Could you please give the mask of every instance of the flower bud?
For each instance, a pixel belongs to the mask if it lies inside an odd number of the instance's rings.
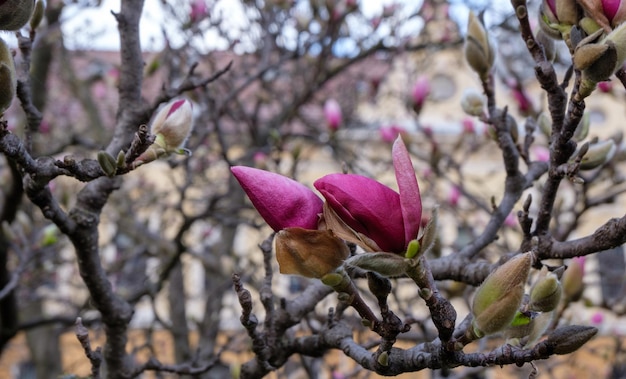
[[[479,76],[483,81],[486,80],[493,66],[495,58],[495,53],[493,45],[484,26],[471,10],[469,14],[467,37],[466,37],[464,50],[466,59],[470,66]]]
[[[555,40],[549,36],[543,29],[539,29],[536,34],[536,41],[540,43],[543,47],[546,58],[549,62],[554,62],[556,55],[556,47]]]
[[[297,227],[309,229],[317,229],[319,215],[322,211],[322,201],[312,190],[300,183],[279,174],[253,168],[241,166],[233,166],[231,171],[242,187],[259,213],[268,224],[275,231],[290,227]]]
[[[569,354],[579,349],[583,345],[597,334],[598,329],[590,326],[568,325],[557,329],[549,335],[546,341],[547,345],[552,348],[554,353],[558,355],[562,355]]]
[[[295,227],[297,228],[286,228],[277,233],[274,241],[276,256],[279,266],[280,272],[284,274],[293,274],[311,278],[316,278],[320,279],[326,275],[334,272],[344,261],[350,254],[349,248],[342,240],[338,238],[329,230],[309,230]]]
[[[540,6],[539,19],[540,26],[547,35],[555,39],[564,39],[567,43],[569,39],[569,33],[572,26],[577,24],[581,16],[581,11],[575,0],[544,0]]]
[[[101,168],[107,177],[112,177],[116,175],[117,169],[117,160],[105,151],[99,151],[97,155],[97,160]]]
[[[499,267],[487,277],[477,290],[472,303],[473,325],[474,333],[477,337],[498,332],[512,322],[524,296],[524,287],[531,267],[531,253],[526,253],[516,256]]]
[[[562,287],[554,273],[549,273],[538,280],[531,289],[530,298],[528,309],[532,311],[543,312],[548,312],[554,310],[559,303],[561,297]]]
[[[37,28],[40,24],[43,19],[45,11],[45,4],[43,0],[37,0],[34,10],[33,14],[30,20],[30,28],[33,30]]]
[[[431,89],[429,80],[427,76],[421,75],[417,80],[413,87],[411,92],[412,100],[412,104],[414,111],[418,114],[420,113],[424,103],[429,94]]]
[[[611,139],[606,140],[598,142],[590,145],[587,151],[583,157],[580,164],[580,170],[589,170],[597,168],[611,160],[615,154],[617,149],[615,142]]]
[[[483,94],[472,88],[467,88],[464,92],[461,99],[461,106],[463,110],[467,115],[474,116],[478,117],[484,115],[485,103],[485,97]]]
[[[583,140],[588,136],[590,128],[590,116],[589,112],[585,112],[582,117],[572,137],[573,141],[579,142]],[[601,83],[606,83],[605,81]]]
[[[583,277],[584,279],[584,271],[585,257],[576,257],[571,260],[561,279],[563,290],[565,297],[568,301],[577,301],[582,295],[584,288]]]
[[[0,116],[9,108],[16,93],[17,79],[14,64],[13,57],[6,43],[0,37]]]
[[[324,105],[324,115],[328,128],[332,131],[338,130],[341,125],[342,121],[342,113],[341,108],[338,102],[334,99],[328,99]]]
[[[150,162],[159,158],[167,156],[171,153],[183,154],[189,152],[182,148],[191,131],[193,126],[192,107],[191,103],[185,99],[181,99],[170,102],[157,113],[151,125],[151,133],[156,137],[153,144],[132,163],[134,167]]]
[[[195,0],[191,3],[191,7],[189,15],[190,22],[195,23],[200,21],[208,15],[208,11],[207,6],[205,0]]]
[[[538,116],[537,123],[539,129],[545,136],[549,138],[551,136],[552,130],[552,122],[549,116],[544,112],[543,112]]]
[[[5,0],[0,3],[0,30],[10,31],[14,31],[19,29],[29,21],[35,4],[35,0]]]

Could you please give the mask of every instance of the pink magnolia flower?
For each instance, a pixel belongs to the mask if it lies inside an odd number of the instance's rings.
[[[604,319],[604,315],[602,312],[598,311],[591,315],[590,322],[595,325],[599,325],[603,323]]]
[[[385,142],[391,143],[391,142],[395,141],[398,137],[400,135],[406,132],[405,129],[400,126],[396,125],[390,125],[392,126],[381,127],[380,129],[380,133],[381,139]]]
[[[182,146],[190,133],[192,128],[192,105],[187,99],[180,99],[169,103],[159,111],[151,125],[151,133],[157,136],[155,143],[162,143],[166,151],[175,150]]]
[[[205,2],[205,0],[194,0],[191,5],[190,15],[189,13],[191,23],[192,22],[197,22],[201,20],[207,16],[208,14],[207,6]]]
[[[616,26],[624,21],[626,17],[626,6],[623,0],[601,0],[601,4],[603,12],[612,26]]]
[[[602,92],[604,93],[608,93],[612,92],[613,85],[612,82],[608,81],[602,81],[597,84],[597,88]]]
[[[338,102],[334,99],[328,99],[324,105],[324,116],[326,120],[328,128],[333,131],[338,130],[342,122],[342,113],[341,108]]]
[[[330,174],[319,179],[313,184],[322,194],[330,208],[350,227],[355,231],[363,234],[373,240],[383,252],[404,253],[409,242],[417,237],[421,221],[422,206],[418,184],[410,157],[402,139],[398,137],[393,146],[392,154],[397,183],[399,188],[399,193],[384,185],[374,180],[364,176],[353,174]]]
[[[461,197],[461,193],[460,189],[456,186],[452,186],[449,191],[448,194],[447,201],[450,205],[454,207],[457,206]]]
[[[423,75],[418,78],[413,87],[411,93],[413,104],[414,110],[418,113],[420,112],[426,99],[430,93],[431,88],[429,80],[427,76]]]
[[[231,171],[242,187],[261,216],[275,232],[290,227],[298,227],[306,229],[317,229],[318,215],[322,213],[323,202],[311,189],[287,177],[271,172],[244,166],[233,166]]]
[[[477,131],[476,130],[473,119],[469,117],[465,117],[462,121],[463,132],[469,134],[473,134]]]

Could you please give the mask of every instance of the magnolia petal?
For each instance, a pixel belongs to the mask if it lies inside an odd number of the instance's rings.
[[[417,237],[421,222],[422,210],[422,205],[420,192],[413,165],[410,156],[401,136],[398,136],[392,147],[392,156],[396,179],[399,189],[399,196],[405,234],[404,238],[405,244]]]
[[[405,246],[403,221],[399,195],[395,191],[372,179],[357,174],[330,174],[317,180],[314,185],[322,194],[330,206],[337,214],[350,228],[371,238],[383,251],[392,252],[402,252]]]
[[[307,229],[317,229],[319,216],[322,212],[323,201],[309,188],[285,176],[254,168],[242,166],[233,166],[231,171],[242,187],[259,213],[272,229],[276,231],[289,227],[299,227]]]
[[[350,254],[348,247],[343,241],[335,236],[331,231],[325,230],[310,230],[299,228],[286,228],[278,233],[275,238],[275,244],[276,258],[279,264],[280,272],[284,274],[293,274],[313,278],[320,278],[336,270]]]

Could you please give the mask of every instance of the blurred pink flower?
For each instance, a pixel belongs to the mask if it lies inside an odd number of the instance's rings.
[[[590,321],[592,324],[597,325],[601,325],[604,320],[604,315],[602,312],[598,311],[591,316]]]
[[[309,188],[287,177],[271,172],[243,166],[232,166],[231,171],[259,213],[271,228],[277,232],[283,229],[291,227],[297,227],[316,230],[323,203],[321,199]]]
[[[413,87],[411,91],[413,109],[418,113],[420,112],[426,99],[430,93],[430,83],[428,77],[424,75],[419,76]]]
[[[477,131],[475,129],[474,120],[473,119],[469,117],[465,117],[462,121],[463,132],[469,134],[473,134]]]
[[[399,188],[399,193],[384,185],[370,178],[354,174],[333,174],[327,175],[317,180],[314,185],[320,192],[330,207],[348,226],[372,239],[382,251],[397,253],[404,252],[409,242],[417,237],[421,221],[422,207],[418,184],[409,154],[402,140],[399,136],[394,144],[392,152],[397,184]]]
[[[613,85],[611,81],[605,81],[597,83],[597,86],[600,91],[604,93],[608,93],[612,92]]]
[[[460,190],[457,186],[453,185],[449,190],[448,194],[447,201],[450,205],[454,207],[458,205],[461,196],[461,192]]]
[[[504,221],[504,225],[512,228],[516,226],[517,226],[517,217],[514,213],[510,213],[505,219]]]
[[[334,131],[338,130],[342,122],[342,113],[341,108],[338,102],[334,99],[328,99],[324,105],[324,116],[326,120],[327,125],[330,130]]]
[[[531,150],[531,153],[535,160],[542,162],[548,162],[550,158],[550,152],[548,148],[544,146],[535,145]]]
[[[405,133],[406,131],[403,127],[396,125],[390,125],[392,126],[388,126],[382,127],[380,129],[380,134],[381,138],[384,142],[388,142],[390,143],[396,140],[398,136]]]
[[[205,0],[194,0],[191,4],[190,14],[189,14],[191,23],[200,21],[208,15],[208,11],[207,6],[205,2]]]

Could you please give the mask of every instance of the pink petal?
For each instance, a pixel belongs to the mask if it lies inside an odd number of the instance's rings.
[[[166,118],[168,117],[175,112],[184,104],[186,100],[185,99],[181,99],[181,100],[176,101],[173,103],[171,105],[166,116]]]
[[[323,201],[309,188],[289,178],[275,173],[244,166],[233,166],[231,171],[242,187],[261,216],[273,230],[278,231],[288,227],[299,227],[307,229],[317,229],[318,216],[322,211]]]
[[[399,135],[392,147],[392,155],[396,178],[399,189],[399,195],[405,235],[405,244],[417,237],[421,222],[422,208],[421,198],[419,188],[414,169],[409,153],[401,137]]]
[[[615,16],[619,8],[622,1],[623,0],[602,0],[602,5],[603,11],[606,17],[608,18],[609,22],[611,22]]]
[[[372,179],[360,175],[350,174],[330,174],[317,180],[314,185],[322,194],[329,205],[346,224],[356,231],[362,233],[376,242],[381,249],[388,252],[402,252],[405,247],[403,222],[400,204],[400,196],[395,191]]]
[[[324,105],[324,114],[328,127],[332,130],[337,130],[342,122],[342,113],[341,108],[339,104],[336,100],[332,99],[328,99]]]
[[[421,107],[428,96],[430,92],[431,88],[430,87],[430,83],[427,76],[420,76],[417,80],[412,90],[412,95],[413,101],[415,106]]]

